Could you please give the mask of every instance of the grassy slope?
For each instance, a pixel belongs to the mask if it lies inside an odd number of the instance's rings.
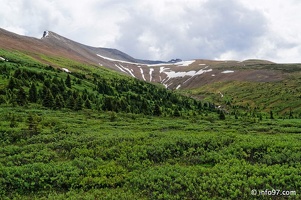
[[[234,116],[228,115],[225,121],[221,121],[215,113],[205,112],[195,115],[186,115],[182,117],[158,117],[135,114],[118,113],[85,109],[76,112],[69,109],[56,110],[46,109],[38,104],[30,104],[24,107],[0,104],[0,195],[1,199],[152,199],[259,199],[250,195],[252,189],[262,190],[269,189],[296,191],[296,199],[300,198],[301,179],[300,168],[301,155],[300,150],[301,131],[300,120],[296,119],[274,120],[263,119],[262,121],[244,116],[235,121]],[[62,58],[53,58],[45,57],[48,61],[56,59],[56,66],[65,67],[73,71],[78,70],[90,77],[94,73],[113,77],[121,76],[110,71],[67,61]],[[42,70],[51,77],[58,73],[51,70],[44,71],[42,66],[34,67],[35,61],[18,53],[10,57],[6,51],[6,58],[12,59],[16,56],[18,61],[23,61],[22,65],[30,63],[27,67],[33,70]],[[81,89],[89,88],[91,83],[83,81],[73,87]],[[4,88],[8,80],[1,82],[0,90]],[[67,77],[63,72],[59,76]]]
[[[208,100],[220,105],[224,106],[227,110],[232,111],[239,110],[243,112],[254,110],[267,113],[272,111],[280,117],[288,118],[291,110],[294,117],[300,118],[301,114],[301,94],[300,96],[301,88],[301,74],[300,72],[301,68],[299,64],[283,65],[278,65],[274,64],[270,65],[249,66],[248,68],[259,69],[264,69],[279,70],[286,74],[284,80],[272,82],[249,82],[239,81],[217,82],[212,84],[208,84],[196,89],[189,91],[190,94],[197,97],[202,97],[206,100]],[[219,94],[222,93],[223,97]]]

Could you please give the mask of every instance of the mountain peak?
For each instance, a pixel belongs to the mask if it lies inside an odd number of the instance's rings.
[[[182,60],[178,58],[174,59],[170,59],[172,60],[168,61],[168,63],[175,63],[183,61]]]
[[[48,37],[49,33],[50,32],[46,30],[46,31],[43,32],[43,34],[42,38],[44,38]]]

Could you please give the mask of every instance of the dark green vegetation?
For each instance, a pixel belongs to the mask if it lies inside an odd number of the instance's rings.
[[[41,105],[47,108],[56,110],[66,108],[77,111],[86,108],[86,109],[132,113],[142,113],[146,115],[186,115],[200,113],[203,109],[203,105],[199,102],[193,99],[182,96],[157,86],[141,81],[117,74],[99,67],[93,66],[88,66],[61,58],[45,58],[45,56],[40,56],[45,60],[50,61],[61,68],[55,68],[41,64],[34,60],[20,53],[9,53],[5,51],[0,51],[0,55],[9,61],[0,61],[1,72],[0,103],[4,105],[17,106],[31,106],[35,104]],[[212,106],[205,104],[207,110],[212,110]],[[64,72],[67,68],[71,73]]]
[[[159,87],[129,78],[95,66],[88,66],[59,58],[42,58],[57,66],[68,68],[72,73],[66,73],[40,63],[23,54],[1,51],[0,55],[11,62],[0,62],[1,71],[0,94],[1,99],[0,116],[0,199],[216,199],[272,199],[276,196],[262,197],[251,195],[251,190],[281,190],[294,191],[290,199],[300,199],[301,177],[301,127],[299,119],[268,119],[255,116],[238,116],[217,112],[212,104],[199,102],[168,91]],[[277,196],[282,200],[288,197]]]

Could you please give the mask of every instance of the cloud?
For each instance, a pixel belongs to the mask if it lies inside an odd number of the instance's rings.
[[[139,1],[135,0],[122,1],[118,0],[95,0],[75,1],[67,0],[63,1],[55,0],[14,0],[10,1],[0,0],[1,9],[0,16],[0,27],[24,35],[41,37],[44,30],[50,30],[74,40],[88,45],[118,48],[136,58],[167,60],[174,58],[191,59],[199,58],[210,59],[232,59],[241,60],[251,58],[267,59],[278,62],[301,62],[301,25],[299,25],[301,3],[296,0],[264,0],[226,0],[187,0],[183,1],[173,0],[162,0],[158,1],[148,0]]]
[[[137,7],[132,8],[130,18],[126,21],[120,24],[120,31],[123,33],[117,42],[120,49],[124,50],[129,49],[130,52],[135,52],[138,57],[146,57],[154,59],[169,59],[173,57],[178,57],[186,59],[201,58],[206,58],[211,59],[227,51],[244,51],[251,47],[259,37],[265,34],[266,30],[266,21],[262,14],[257,11],[249,10],[235,0],[230,0],[226,2],[221,0],[213,0],[209,1],[193,1],[194,5],[188,2],[176,3],[169,1],[165,1],[157,4],[153,3],[146,4],[146,3],[141,4]]]

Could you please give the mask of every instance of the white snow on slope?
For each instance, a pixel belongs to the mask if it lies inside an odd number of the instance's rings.
[[[160,67],[160,74],[164,71],[164,67]]]
[[[195,75],[199,75],[213,71],[211,70],[213,69],[204,70],[208,67],[205,67],[205,68],[198,71]]]
[[[176,89],[179,89],[181,86],[181,84],[177,86]]]
[[[119,67],[122,69],[123,69],[124,72],[129,73],[132,77],[136,78],[135,77],[131,70],[127,68],[120,64],[119,63]]]
[[[98,54],[95,54],[98,56],[104,59],[117,62],[128,64],[142,65],[144,64],[139,63],[129,62],[121,60],[109,58],[109,57],[102,56]]]
[[[122,70],[124,69],[120,67],[116,64],[114,65],[121,71],[125,73],[128,73],[124,70]]]
[[[71,73],[71,71],[69,69],[65,68],[61,68],[64,72]]]
[[[164,88],[168,88],[171,84],[172,86],[172,83],[168,84],[166,83],[161,83],[166,87]],[[167,82],[169,79],[166,81]]]
[[[149,71],[150,78],[150,82],[152,82],[152,72],[155,70],[152,68],[150,68],[150,73]]]
[[[213,70],[211,69],[205,70],[205,68],[198,71],[197,72],[193,70],[192,71],[182,72],[176,72],[169,69],[171,68],[168,68],[160,67],[160,73],[164,73],[163,72],[170,78],[183,77],[187,76],[191,76],[200,75],[204,73],[210,72]]]
[[[234,73],[234,71],[229,70],[225,70],[227,71],[220,72],[225,74],[230,73]]]
[[[188,66],[195,62],[195,60],[190,60],[192,61],[183,61],[175,63],[175,65],[182,66]]]
[[[165,71],[164,73],[169,77],[172,78],[181,77],[188,76],[192,76],[197,72],[195,71],[181,72],[170,71],[168,72]]]
[[[193,76],[189,78],[182,83],[184,84],[192,79],[194,76]]]
[[[195,62],[195,60],[192,60],[188,61],[184,61],[173,63],[167,63],[151,64],[146,65],[150,67],[161,66],[188,66]]]
[[[162,66],[162,65],[166,66],[170,65],[183,66],[188,66],[196,61],[194,60],[190,60],[192,61],[183,61],[175,63],[165,63],[151,64],[147,64],[148,67]],[[104,59],[112,61],[117,62],[128,64],[141,65],[146,65],[146,64],[131,62],[115,59],[114,59],[100,55],[101,54],[95,54],[98,56]]]
[[[143,70],[141,67],[142,66],[138,66],[140,69],[140,71],[142,75],[143,80],[146,81]]]
[[[0,57],[0,61],[1,60],[5,61],[6,59],[2,57]]]

